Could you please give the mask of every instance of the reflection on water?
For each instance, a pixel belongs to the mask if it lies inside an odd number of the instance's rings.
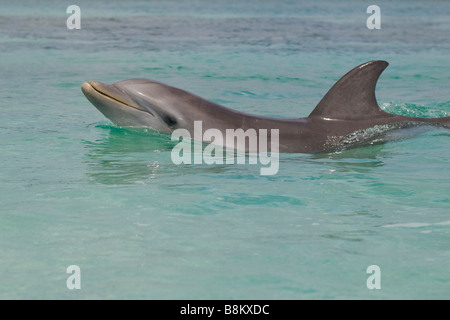
[[[374,144],[371,145],[340,151],[326,153],[324,152],[301,157],[291,156],[283,157],[282,161],[290,161],[295,158],[303,162],[310,164],[318,165],[327,170],[327,172],[334,173],[358,173],[365,174],[370,173],[373,169],[384,166],[383,159],[388,156],[388,152],[384,150],[386,145],[382,144]],[[280,167],[283,165],[280,162]]]
[[[176,143],[171,141],[168,135],[159,133],[153,130],[144,129],[122,128],[113,125],[105,124],[100,124],[95,127],[104,130],[103,138],[94,142],[85,141],[86,145],[95,150],[101,151],[105,154],[109,154],[135,152],[161,152],[171,150]]]
[[[83,141],[86,151],[86,162],[89,168],[87,176],[97,183],[112,185],[149,184],[154,179],[161,177],[188,175],[212,175],[232,171],[241,177],[249,173],[247,169],[249,165],[235,165],[219,164],[209,165],[204,163],[200,164],[185,164],[177,165],[172,162],[171,155],[172,150],[178,142],[172,141],[169,135],[146,129],[126,129],[107,124],[95,125],[95,130],[101,130],[101,137],[94,141]],[[167,186],[167,181],[162,184]]]
[[[86,161],[89,169],[87,174],[89,178],[98,183],[113,185],[142,184],[152,183],[150,179],[155,179],[159,175],[170,176],[186,174],[190,175],[228,173],[229,178],[237,177],[241,178],[245,177],[249,178],[253,175],[259,175],[259,168],[248,164],[248,158],[245,165],[209,165],[205,164],[187,165],[174,165],[171,159],[171,151],[178,142],[171,141],[169,135],[161,134],[151,130],[135,129],[125,129],[107,124],[95,125],[95,129],[101,133],[96,141],[83,141],[86,151]],[[326,172],[335,173],[348,173],[363,174],[370,173],[373,169],[384,165],[383,159],[386,155],[383,144],[376,144],[332,153],[320,153],[311,155],[297,154],[280,154],[280,172],[283,176],[283,169],[298,165],[312,165],[315,169],[326,168]],[[322,177],[323,172],[319,170],[315,173]],[[270,181],[277,177],[265,177]]]
[[[152,179],[163,176],[196,175],[207,175],[226,174],[226,179],[251,179],[259,175],[260,163],[256,166],[248,164],[248,158],[245,164],[221,164],[209,165],[204,163],[198,164],[175,165],[171,158],[171,151],[178,142],[171,141],[170,136],[150,130],[136,129],[125,129],[110,125],[102,124],[95,126],[97,140],[91,141],[83,141],[86,151],[86,162],[88,166],[88,177],[98,183],[113,185],[142,184],[153,183]],[[297,178],[318,180],[325,179],[367,179],[376,169],[384,166],[387,159],[391,158],[393,150],[384,141],[360,147],[328,153],[319,153],[310,155],[300,154],[281,154],[279,160],[279,171],[278,175],[263,177],[267,180],[288,179],[295,172]],[[429,131],[430,127],[426,126],[400,131],[395,131],[389,134],[386,141],[400,140]],[[437,131],[435,135],[444,133]]]
[[[87,157],[86,162],[89,167],[89,171],[87,175],[96,182],[104,184],[133,184],[144,183],[149,179],[155,178],[163,166],[170,162],[170,151],[173,147],[175,143],[170,140],[170,136],[162,134],[149,130],[125,129],[109,125],[97,125],[95,129],[99,128],[103,131],[101,137],[95,141],[83,141],[87,151],[86,155]]]

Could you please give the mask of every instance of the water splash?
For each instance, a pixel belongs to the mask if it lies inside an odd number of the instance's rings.
[[[404,228],[419,228],[435,226],[450,226],[450,221],[445,221],[441,222],[434,223],[420,222],[414,222],[406,223],[390,224],[384,225],[381,227],[388,228],[399,228],[397,227]]]
[[[446,117],[450,115],[450,105],[450,101],[441,103],[435,105],[429,106],[415,104],[409,103],[389,102],[381,104],[381,109],[389,113],[395,114],[403,116],[415,117],[428,118],[433,118]],[[449,111],[444,111],[448,109]]]

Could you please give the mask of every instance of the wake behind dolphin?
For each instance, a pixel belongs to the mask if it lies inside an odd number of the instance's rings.
[[[314,153],[324,151],[332,151],[344,146],[362,145],[370,142],[374,139],[370,135],[358,134],[369,128],[381,128],[383,132],[422,125],[432,125],[450,128],[450,117],[436,118],[425,118],[409,117],[391,114],[381,110],[376,100],[375,93],[376,84],[381,74],[388,65],[387,61],[370,61],[356,67],[343,76],[327,93],[308,117],[285,119],[252,115],[227,108],[180,89],[147,79],[131,79],[118,82],[110,85],[95,81],[86,82],[82,86],[83,93],[95,107],[116,125],[124,127],[137,127],[150,128],[160,132],[171,134],[177,129],[184,129],[192,137],[199,136],[195,124],[201,122],[202,130],[215,129],[224,136],[227,130],[249,130],[269,132],[277,130],[279,141],[278,152],[297,153]],[[244,143],[235,146],[236,151],[257,152]]]

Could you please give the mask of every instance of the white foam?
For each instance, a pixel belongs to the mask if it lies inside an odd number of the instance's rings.
[[[443,226],[450,225],[450,221],[442,221],[444,222],[434,223],[421,223],[417,222],[405,223],[395,224],[385,225],[381,227],[390,228],[400,227],[409,228],[419,228],[433,226]]]

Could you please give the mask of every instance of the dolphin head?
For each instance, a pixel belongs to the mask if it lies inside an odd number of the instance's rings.
[[[102,113],[116,125],[124,127],[142,127],[151,128],[158,131],[169,134],[179,127],[187,126],[190,119],[186,119],[185,115],[180,114],[178,107],[180,99],[174,99],[174,96],[186,94],[181,90],[167,86],[161,83],[145,79],[129,79],[111,84],[111,85],[96,81],[91,81],[87,82],[82,85],[82,91],[89,101]]]

